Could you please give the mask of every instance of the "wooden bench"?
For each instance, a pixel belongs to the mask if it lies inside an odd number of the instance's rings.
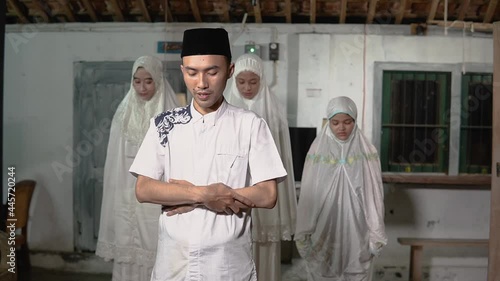
[[[400,245],[407,245],[411,246],[410,257],[410,264],[409,281],[422,281],[422,261],[423,247],[445,246],[452,247],[462,247],[473,246],[488,247],[489,239],[447,239],[443,238],[439,239],[423,238],[404,238],[402,237],[397,239]]]

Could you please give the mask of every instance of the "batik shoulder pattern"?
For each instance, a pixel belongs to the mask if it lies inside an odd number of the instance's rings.
[[[190,110],[190,105],[185,107],[181,107],[172,109],[173,110],[166,111],[156,116],[154,120],[157,131],[159,135],[160,144],[165,147],[168,141],[168,136],[169,132],[173,129],[176,124],[185,124],[189,122],[192,118]]]

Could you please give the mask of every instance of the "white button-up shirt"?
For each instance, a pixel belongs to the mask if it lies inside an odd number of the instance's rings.
[[[229,105],[225,100],[217,111],[204,115],[197,112],[193,105],[165,112],[154,118],[130,170],[133,175],[142,175],[159,180],[177,179],[188,181],[197,186],[204,186],[214,183],[221,182],[234,189],[253,185],[260,182],[273,179],[283,180],[286,173],[266,122],[252,112]],[[255,268],[251,253],[251,217],[249,212],[232,215],[221,214],[199,207],[188,213],[168,217],[162,213],[159,222],[159,240],[156,261],[152,276],[153,281],[184,281],[188,280],[229,281],[256,280]]]

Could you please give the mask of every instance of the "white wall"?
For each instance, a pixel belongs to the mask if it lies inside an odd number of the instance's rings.
[[[52,168],[53,163],[71,164],[73,113],[73,62],[78,61],[133,61],[140,55],[153,54],[165,60],[179,60],[178,55],[155,54],[157,41],[181,41],[183,30],[197,25],[168,24],[167,28],[159,24],[117,24],[77,25],[48,25],[44,27],[8,26],[5,45],[4,132],[4,154],[3,169],[15,164],[17,180],[31,178],[37,181],[39,190],[30,238],[31,248],[40,250],[73,251],[73,210],[72,175],[69,171],[59,181]],[[372,136],[374,108],[374,62],[453,63],[465,62],[491,64],[493,57],[493,39],[488,35],[469,34],[462,39],[462,32],[451,32],[445,37],[440,29],[431,29],[427,37],[408,36],[409,27],[379,26],[335,25],[249,25],[242,31],[240,24],[222,25],[229,31],[233,44],[234,58],[243,53],[243,45],[250,40],[263,46],[263,58],[267,60],[267,44],[273,40],[280,42],[280,60],[275,63],[266,61],[266,74],[271,77],[276,66],[276,79],[268,78],[280,100],[287,105],[290,124],[302,127],[320,127],[327,103],[333,96],[348,95],[357,103],[361,127],[367,136]],[[386,201],[386,221],[390,244],[377,264],[407,266],[409,249],[397,244],[397,236],[421,236],[487,238],[489,223],[489,191],[427,189],[387,186]]]

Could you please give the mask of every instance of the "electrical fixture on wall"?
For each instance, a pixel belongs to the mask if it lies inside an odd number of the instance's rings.
[[[273,43],[269,43],[269,60],[275,61],[279,60],[279,43],[271,42]]]
[[[253,42],[247,42],[249,43],[245,44],[245,53],[249,53],[254,54],[260,57],[261,57],[261,53],[260,46],[256,44]]]

